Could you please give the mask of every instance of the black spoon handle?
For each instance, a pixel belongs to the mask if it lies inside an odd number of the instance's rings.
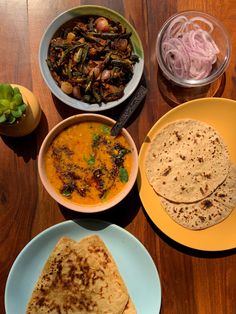
[[[113,136],[117,136],[128,120],[134,112],[135,110],[147,94],[147,88],[141,85],[135,93],[131,100],[127,106],[121,114],[114,126],[112,127],[111,131],[111,135]]]

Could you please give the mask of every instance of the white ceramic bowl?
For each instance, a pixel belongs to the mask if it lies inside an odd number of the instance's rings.
[[[115,124],[114,120],[105,116],[99,114],[87,113],[72,116],[62,121],[53,128],[48,134],[44,140],[39,151],[38,164],[39,175],[44,186],[47,191],[54,200],[65,207],[75,211],[80,212],[90,213],[103,211],[108,209],[114,206],[124,199],[130,191],[135,183],[137,177],[138,167],[138,155],[137,151],[136,146],[132,138],[126,129],[122,128],[121,134],[125,137],[131,148],[132,160],[132,164],[131,171],[129,175],[129,179],[122,190],[116,195],[112,198],[99,204],[91,205],[82,205],[74,203],[67,198],[61,195],[52,185],[49,181],[45,169],[45,155],[49,148],[52,142],[57,135],[70,126],[77,124],[81,122],[96,121],[111,126]]]
[[[41,40],[39,51],[39,62],[41,73],[47,85],[53,94],[64,103],[77,109],[90,112],[96,112],[106,110],[114,107],[120,104],[132,94],[136,88],[142,76],[144,65],[144,56],[142,44],[138,34],[132,25],[120,14],[110,9],[104,7],[93,5],[84,5],[67,10],[54,19],[47,28]],[[134,65],[134,73],[132,78],[125,88],[123,97],[115,101],[112,101],[105,104],[89,104],[68,96],[60,89],[51,75],[50,71],[46,62],[50,41],[57,30],[65,23],[78,16],[82,16],[85,15],[94,15],[107,17],[114,21],[118,21],[130,32],[132,32],[131,41],[133,49],[133,53],[139,56],[139,62]]]

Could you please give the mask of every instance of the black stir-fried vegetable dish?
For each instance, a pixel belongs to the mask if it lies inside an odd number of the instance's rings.
[[[133,75],[133,66],[139,60],[138,56],[132,54],[132,48],[130,38],[132,33],[127,31],[119,22],[115,22],[107,18],[95,16],[85,16],[74,19],[60,28],[50,43],[47,61],[51,74],[64,93],[87,103],[105,103],[116,100],[122,97],[124,93],[124,88],[131,79]]]

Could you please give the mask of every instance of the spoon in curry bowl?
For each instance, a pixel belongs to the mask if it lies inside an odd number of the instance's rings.
[[[138,106],[147,94],[147,88],[146,88],[142,85],[140,85],[140,86],[137,90],[125,109],[124,110],[121,114],[117,121],[112,128],[110,132],[112,136],[117,136],[128,120],[134,112]]]

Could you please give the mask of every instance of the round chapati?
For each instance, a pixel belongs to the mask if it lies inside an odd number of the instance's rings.
[[[173,203],[162,197],[160,197],[162,205],[171,218],[179,224],[186,228],[195,230],[204,229],[217,224],[229,216],[236,204],[236,166],[232,165],[229,170],[229,173],[226,179],[211,195],[204,199],[195,203],[189,204],[185,204]]]
[[[147,177],[149,182],[157,193],[171,201],[179,203],[183,202],[190,203],[200,200],[208,196],[224,181],[228,173],[230,162],[227,148],[222,138],[214,128],[207,124],[197,120],[185,119],[176,121],[167,125],[158,132],[151,142],[145,160],[145,168]]]

